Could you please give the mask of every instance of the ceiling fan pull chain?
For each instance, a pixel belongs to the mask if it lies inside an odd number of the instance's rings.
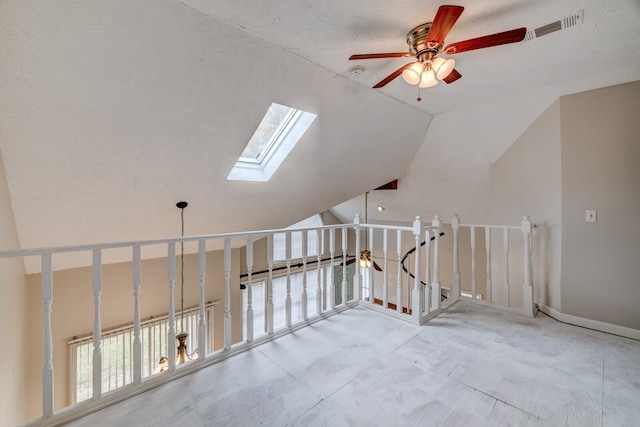
[[[419,85],[418,87],[418,94],[417,101],[420,102],[422,100],[421,95],[421,90]]]

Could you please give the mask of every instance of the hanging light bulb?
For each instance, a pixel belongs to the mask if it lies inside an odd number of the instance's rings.
[[[431,65],[438,79],[441,80],[447,77],[453,70],[455,66],[455,61],[452,59],[445,59],[440,57],[432,58]]]
[[[369,250],[365,249],[365,250],[361,251],[360,262],[360,267],[363,268],[370,268],[371,266],[371,253]]]
[[[416,61],[408,67],[403,70],[402,75],[403,79],[409,84],[413,85],[417,85],[420,81],[420,77],[423,70],[424,66],[420,61]]]
[[[419,87],[422,88],[427,88],[435,85],[439,82],[436,78],[435,73],[432,69],[426,69],[422,72]]]

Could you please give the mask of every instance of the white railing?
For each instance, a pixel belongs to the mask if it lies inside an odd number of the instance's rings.
[[[368,276],[363,281],[368,284],[368,294],[366,301],[371,305],[393,310],[400,315],[409,315],[413,322],[421,325],[440,310],[440,266],[439,257],[440,219],[436,216],[431,226],[424,226],[420,216],[416,218],[411,226],[396,226],[373,224],[360,224],[366,236],[366,249],[371,253],[372,263],[378,260],[383,264],[381,268],[383,274],[378,275],[374,273],[376,264],[364,270]],[[402,266],[402,261],[407,258],[407,254],[414,254],[408,261],[413,265],[404,272]],[[396,272],[388,268],[393,261],[397,264]],[[376,287],[376,276],[383,282]],[[359,225],[359,216],[355,221]],[[426,245],[422,242],[431,242]]]
[[[372,309],[385,311],[420,325],[439,312],[441,305],[440,219],[436,216],[431,225],[425,226],[420,217],[416,217],[411,226],[362,224],[358,214],[352,224],[223,234],[95,245],[13,251],[0,251],[0,258],[36,256],[41,258],[41,288],[43,311],[42,417],[31,425],[58,425],[224,359],[249,348],[320,320],[361,303]],[[143,299],[142,248],[153,245],[165,245],[167,253],[166,265],[168,320],[166,343],[176,343],[176,304],[174,295],[176,276],[176,242],[197,242],[197,267],[199,278],[199,303],[197,328],[197,346],[203,350],[194,361],[180,365],[176,363],[176,345],[167,345],[167,367],[159,373],[143,377],[143,361],[141,335],[141,303]],[[77,252],[92,252],[93,335],[91,399],[72,405],[54,405],[53,343],[66,337],[53,337],[52,318],[55,255]],[[120,248],[131,252],[133,302],[131,347],[133,358],[132,382],[116,390],[107,392],[102,389],[101,375],[103,352],[102,304],[103,278],[102,251]],[[223,268],[208,279],[223,290],[224,323],[222,345],[211,352],[205,322],[207,297],[205,276],[207,271],[207,246],[218,248]],[[458,231],[465,227],[470,229],[472,243],[476,228],[509,230],[517,227],[462,225],[456,215],[452,224],[455,244],[453,257],[454,282],[451,303],[460,298],[461,278],[458,250]],[[532,294],[530,252],[531,223],[525,218],[520,227],[524,237],[524,277],[523,294],[525,313],[532,312]],[[274,325],[275,309],[273,289],[274,271],[286,271],[286,285],[283,304],[285,321],[283,326]],[[264,310],[257,310],[265,316],[258,321],[266,333],[256,333],[252,285],[255,271],[255,280],[264,280]],[[361,270],[368,275],[364,281],[358,263],[363,239],[374,261],[381,261],[384,273],[381,277],[374,273],[374,267]],[[285,260],[274,260],[274,237],[285,234]],[[291,276],[302,272],[301,295],[292,296]],[[410,249],[415,253],[407,275],[402,271],[401,258]],[[301,235],[301,255],[292,257],[292,236]],[[335,283],[335,274],[321,273],[338,267],[341,271],[340,284]],[[487,264],[486,289],[492,289],[490,260]],[[246,302],[240,313],[233,312],[237,297]],[[246,286],[246,294],[232,291],[232,284]],[[293,299],[301,310],[300,316],[292,317]],[[246,264],[239,266],[240,250],[244,250]],[[316,280],[309,280],[307,272],[316,268]],[[354,263],[353,278],[347,276],[348,266]],[[313,237],[315,248],[308,250],[309,235]],[[244,325],[233,334],[236,321]],[[508,250],[505,246],[505,264],[508,268]],[[390,265],[397,262],[396,277]],[[247,281],[241,282],[240,277],[244,272]],[[316,306],[309,310],[310,300]],[[490,259],[490,244],[486,255]],[[355,250],[355,255],[349,255],[350,250]]]
[[[133,323],[101,331],[102,372],[100,376],[102,384],[102,392],[111,391],[133,382],[133,362],[131,346],[134,329]],[[68,341],[70,365],[69,397],[72,404],[92,398],[93,384],[93,362],[92,358],[93,336],[90,335],[72,339]],[[152,375],[158,366],[160,360],[167,355],[169,346],[174,346],[174,342],[167,342],[168,332],[168,315],[154,316],[141,322],[141,330],[143,378]],[[181,316],[182,323],[181,330],[188,334],[187,343],[188,348],[198,349],[197,335],[199,316],[199,307],[186,309]],[[207,352],[213,351],[213,311],[215,303],[207,303],[206,308],[207,315],[206,320],[208,337],[207,344]]]
[[[501,307],[528,316],[534,316],[532,268],[532,225],[529,217],[524,216],[519,226],[499,225],[461,224],[459,216],[455,214],[452,220],[453,242],[453,281],[451,295],[457,299],[464,299],[474,303],[478,302]],[[466,230],[469,234],[469,278],[463,277],[460,270],[460,230]],[[479,283],[477,279],[480,274],[484,274],[484,295],[478,292]],[[515,257],[510,256],[512,249],[512,237],[516,237],[514,246],[521,253]],[[478,255],[485,257],[484,271],[478,269]],[[515,279],[511,272],[513,268],[520,270],[522,281]],[[493,279],[497,272],[502,279],[502,286],[498,285]],[[513,303],[514,299],[513,295],[521,292],[521,300]],[[501,236],[500,243],[495,243],[494,235]],[[469,297],[463,296],[463,285]],[[478,247],[484,239],[484,247]],[[491,258],[495,252],[498,258]],[[518,233],[522,239],[517,238]]]

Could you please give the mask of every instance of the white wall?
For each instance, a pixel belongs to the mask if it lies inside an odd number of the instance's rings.
[[[561,98],[562,144],[562,311],[569,314],[632,328],[640,329],[640,228],[640,81],[568,96]],[[585,209],[596,209],[598,214],[596,223],[585,223]]]
[[[26,369],[25,358],[27,353],[26,280],[24,265],[22,259],[0,259],[0,290],[2,294],[0,301],[0,309],[1,341],[5,349],[0,366],[0,425],[7,426],[14,425],[26,419]],[[0,154],[0,250],[12,250],[19,249],[19,245],[2,158]]]
[[[636,308],[640,297],[640,228],[637,214],[640,210],[640,126],[637,113],[640,109],[640,82],[626,84],[562,97],[548,108],[491,167],[492,220],[504,221],[515,215],[529,214],[537,226],[534,230],[534,272],[535,300],[566,314],[640,330],[640,311]],[[599,220],[595,223],[585,223],[585,209],[597,209]]]
[[[529,126],[525,131],[491,167],[491,223],[504,223],[517,225],[523,215],[529,215],[536,226],[534,230],[534,299],[558,310],[561,310],[561,293],[560,288],[561,260],[560,246],[561,240],[561,186],[560,171],[561,167],[560,150],[560,102],[556,101]]]

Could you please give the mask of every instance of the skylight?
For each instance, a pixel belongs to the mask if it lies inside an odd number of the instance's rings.
[[[272,103],[241,155],[228,176],[227,180],[260,181],[265,182],[269,180],[317,116],[314,114],[275,103]]]

